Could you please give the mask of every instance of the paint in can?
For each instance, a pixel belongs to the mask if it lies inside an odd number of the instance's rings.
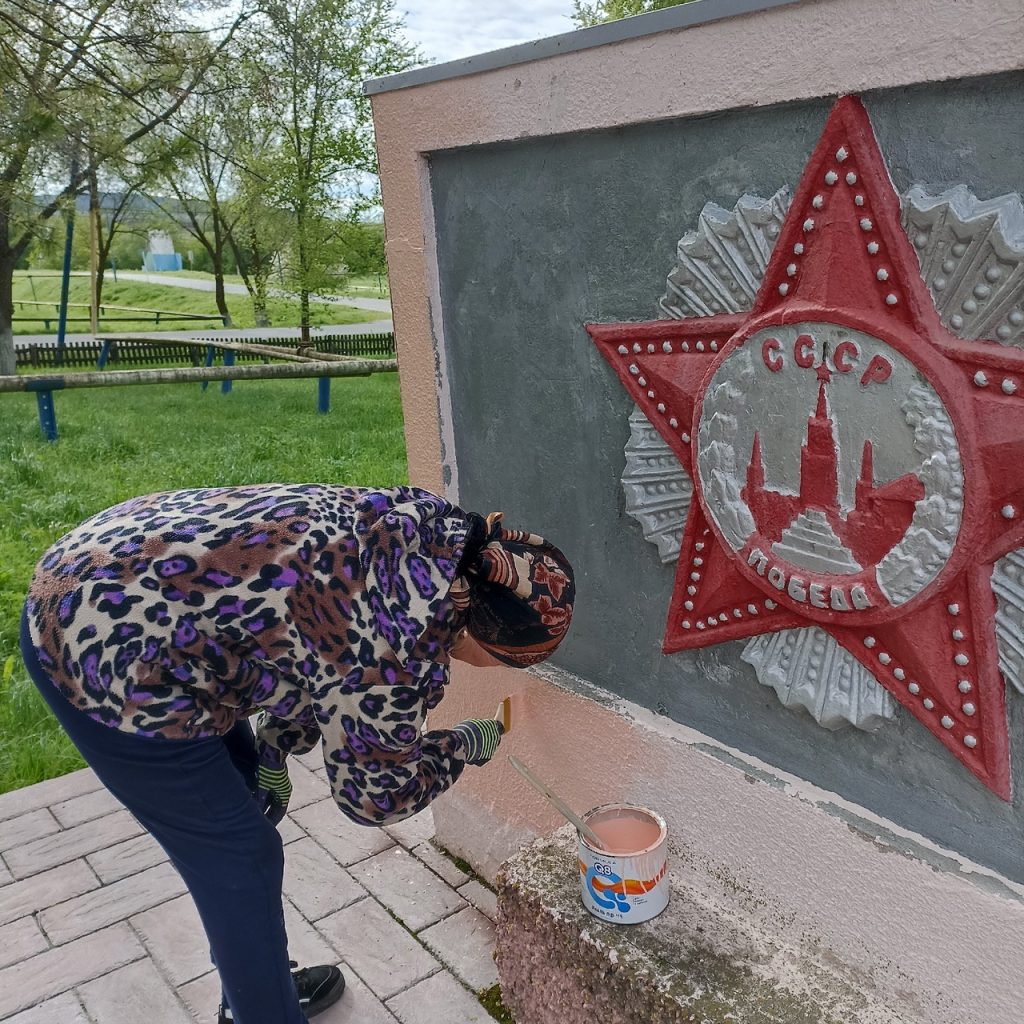
[[[661,816],[646,808],[624,804],[608,804],[592,809],[582,818],[608,849],[599,851],[583,835],[579,834],[579,865],[581,876],[583,903],[590,913],[605,921],[621,924],[637,924],[652,919],[664,910],[669,901],[670,887],[667,869],[667,825]]]

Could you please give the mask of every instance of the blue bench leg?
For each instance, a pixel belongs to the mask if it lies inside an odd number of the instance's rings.
[[[223,358],[223,365],[227,366],[231,366],[235,365],[235,354],[233,350],[225,350]],[[221,384],[221,392],[224,394],[230,393],[232,389],[232,380],[224,380]]]
[[[330,410],[330,400],[331,378],[327,377],[322,377],[318,379],[318,414],[327,414]]]
[[[58,434],[54,403],[52,391],[47,390],[37,392],[37,402],[40,425],[47,441],[54,442],[58,439]]]
[[[213,365],[215,354],[215,348],[211,345],[207,347],[206,356],[204,364],[205,367],[209,367]],[[207,391],[209,381],[203,381],[201,384],[201,391]]]

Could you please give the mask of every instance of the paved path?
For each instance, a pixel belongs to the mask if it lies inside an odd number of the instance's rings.
[[[229,330],[208,328],[204,330],[190,331],[182,331],[174,330],[173,334],[189,334],[192,338],[248,339],[299,337],[299,328],[278,327]],[[390,333],[393,331],[393,321],[387,319],[352,324],[319,326],[311,328],[311,337],[334,335],[348,335]],[[33,334],[29,335],[15,335],[15,344],[56,344],[56,336],[52,334]],[[66,342],[91,342],[95,340],[92,334],[86,333],[66,334]],[[122,332],[126,334],[137,333],[151,333],[144,330],[137,332]]]
[[[68,776],[0,796],[0,1020],[16,1024],[189,1024],[193,1019],[213,1024],[220,990],[196,911],[164,854],[87,769]],[[302,964],[337,963],[347,976],[347,990],[340,1003],[316,1019],[319,1024],[494,1024],[474,994],[498,983],[493,959],[495,894],[462,872],[431,843],[434,831],[430,811],[384,830],[350,824],[333,805],[319,752],[292,760],[290,772],[295,788],[289,814],[280,827],[286,847],[285,908],[292,957]]]
[[[120,271],[117,278],[130,281],[211,292],[215,290],[213,280],[182,277],[167,273],[132,272]],[[344,295],[336,296],[311,295],[311,301],[348,306],[368,310],[391,313],[390,299],[377,299]],[[244,285],[225,281],[225,291],[230,294],[248,295],[248,291]],[[273,295],[297,299],[297,295],[282,289],[271,288],[269,292]]]

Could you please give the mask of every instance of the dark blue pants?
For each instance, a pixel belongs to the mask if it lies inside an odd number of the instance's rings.
[[[241,722],[225,737],[187,741],[166,741],[143,737],[102,726],[67,702],[37,660],[23,617],[20,642],[27,670],[55,715],[95,774],[160,844],[183,879],[199,911],[226,999],[237,1024],[306,1024],[290,972],[282,904],[283,850],[279,833],[262,814],[254,798],[257,750],[248,722]]]

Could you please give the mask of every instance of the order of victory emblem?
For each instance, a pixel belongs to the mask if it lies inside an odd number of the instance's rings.
[[[713,312],[742,306],[707,302],[704,315],[639,323],[588,325],[588,332],[693,484],[664,644],[667,653],[814,626],[855,671],[869,673],[984,783],[1006,800],[1010,794],[1009,743],[996,626],[993,564],[1024,544],[1024,352],[1002,343],[959,337],[943,325],[901,220],[900,206],[860,100],[845,96],[835,105],[774,241],[749,312]],[[985,299],[1001,276],[1018,271],[987,249],[969,310]],[[736,245],[756,245],[751,233]]]

